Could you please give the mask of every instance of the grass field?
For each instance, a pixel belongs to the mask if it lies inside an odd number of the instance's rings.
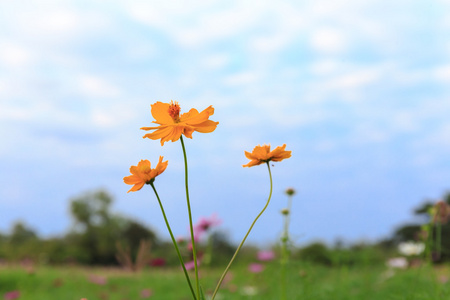
[[[139,273],[127,272],[119,269],[68,267],[35,267],[32,271],[16,266],[2,266],[0,270],[0,298],[7,292],[16,290],[20,291],[20,300],[79,300],[84,297],[90,300],[160,299],[177,300],[190,299],[190,292],[179,269],[148,269]],[[380,300],[435,299],[450,299],[450,268],[446,266],[434,267],[420,267],[403,270],[389,271],[385,266],[373,267],[332,268],[307,264],[294,263],[289,266],[288,299],[328,300],[375,299]],[[262,299],[279,300],[279,265],[273,261],[260,273],[250,273],[245,267],[237,265],[232,269],[229,281],[224,284],[217,299]],[[202,285],[206,291],[212,292],[221,270],[210,270],[201,270]]]

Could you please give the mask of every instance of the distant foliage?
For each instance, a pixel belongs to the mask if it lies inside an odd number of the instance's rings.
[[[0,260],[15,262],[28,260],[34,263],[53,264],[116,265],[120,263],[130,269],[137,270],[141,269],[145,266],[153,265],[152,261],[164,261],[163,265],[175,266],[179,265],[178,259],[171,243],[167,241],[161,241],[151,229],[135,220],[124,217],[111,211],[111,207],[114,201],[111,195],[103,189],[84,193],[70,200],[70,210],[73,221],[71,229],[63,236],[44,239],[39,237],[35,231],[23,222],[18,222],[14,224],[9,233],[0,233]],[[225,264],[233,254],[235,247],[229,241],[227,235],[219,231],[215,231],[211,233],[212,248],[214,255],[211,262],[211,266]]]
[[[333,260],[332,259],[332,255],[329,250],[324,244],[317,242],[309,245],[299,250],[299,258],[302,260],[314,263],[325,265],[331,265]]]
[[[374,266],[383,264],[388,256],[389,251],[379,244],[368,244],[362,243],[350,245],[344,247],[341,245],[337,245],[330,247],[320,242],[315,242],[299,249],[296,253],[294,257],[298,260],[326,266]]]
[[[440,230],[441,232],[441,250],[439,255],[433,255],[435,262],[439,262],[450,261],[450,222],[442,222],[441,224],[437,224],[430,213],[436,205],[437,201],[432,201],[428,200],[414,210],[414,214],[418,220],[416,223],[408,224],[398,228],[394,233],[390,241],[394,244],[397,244],[401,242],[414,241],[421,241],[425,242],[429,241],[429,236],[436,237],[438,226],[441,226]],[[450,193],[446,193],[442,198],[442,202],[450,205]],[[436,254],[436,246],[433,241],[431,244],[431,250],[432,254]],[[425,234],[423,229],[425,225],[430,226],[431,231]]]
[[[127,219],[119,215],[111,213],[111,206],[113,199],[106,191],[98,191],[86,193],[76,198],[71,201],[71,210],[75,223],[74,229],[70,236],[71,242],[75,244],[76,249],[80,249],[81,253],[77,253],[77,261],[82,261],[88,264],[93,264],[108,265],[117,263],[117,242],[120,242],[129,247],[133,259],[135,258],[137,251],[142,240],[148,241],[152,244],[156,242],[156,237],[154,233],[141,224],[133,220]]]
[[[95,265],[108,265],[119,264],[116,257],[117,251],[116,243],[119,242],[128,248],[132,259],[136,258],[141,241],[146,241],[156,246],[160,243],[154,232],[138,222],[110,212],[113,199],[106,191],[99,190],[85,193],[71,200],[70,209],[74,222],[72,229],[65,236],[46,239],[42,239],[31,229],[21,222],[14,224],[10,234],[0,235],[0,259],[11,261],[31,260],[36,263],[48,263],[52,264],[67,263],[73,263]]]

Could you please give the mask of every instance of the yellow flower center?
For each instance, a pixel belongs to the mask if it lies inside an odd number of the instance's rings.
[[[168,112],[172,119],[177,123],[180,121],[179,116],[180,111],[180,107],[177,101],[174,104],[172,100],[169,106]]]

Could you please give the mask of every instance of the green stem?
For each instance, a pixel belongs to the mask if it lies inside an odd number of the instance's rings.
[[[188,172],[187,157],[183,138],[181,135],[180,139],[182,147],[184,159],[185,169],[185,178],[186,196],[187,204],[189,219],[189,223],[191,236],[192,248],[193,257],[194,261],[195,273],[196,282],[197,294],[199,298],[200,296],[200,288],[198,272],[198,268],[197,255],[195,242],[194,238],[194,234],[191,209],[189,197],[188,182]]]
[[[235,252],[226,268],[221,276],[212,296],[211,300],[214,300],[215,297],[227,273],[232,264],[247,238],[256,222],[266,209],[269,205],[272,194],[273,185],[271,172],[269,162],[266,162],[268,168],[270,180],[270,191],[268,199],[264,207],[260,213],[257,216],[251,225],[249,229],[241,242]]]
[[[209,234],[208,239],[207,246],[203,259],[202,265],[210,267],[212,261],[213,243],[213,235],[211,234]]]
[[[197,298],[193,288],[187,271],[183,260],[178,246],[173,234],[167,218],[161,201],[160,200],[159,196],[154,186],[153,182],[149,183],[153,189],[158,201],[161,210],[168,230],[177,253],[180,262],[182,267],[188,284],[192,293],[194,300],[198,299]]]
[[[280,299],[284,300],[288,299],[286,297],[286,271],[287,261],[284,259],[283,258],[281,265],[281,287],[280,285],[281,291],[281,297]],[[283,249],[283,253],[285,250],[286,249]],[[282,246],[285,248],[285,245]],[[283,256],[285,255],[284,253]]]
[[[289,228],[291,212],[292,202],[292,196],[289,196],[288,201],[288,215],[286,216],[285,223],[285,229],[284,227],[285,235],[286,239],[289,240]]]
[[[428,238],[427,236],[426,247],[427,251],[426,252],[426,258],[427,262],[431,265],[433,264],[433,256],[432,258],[433,248],[434,235],[433,224],[431,220],[430,223],[426,225],[427,230]]]
[[[286,298],[286,274],[287,270],[286,270],[289,257],[288,242],[289,244],[289,227],[291,211],[292,201],[292,196],[290,195],[288,199],[288,205],[287,210],[288,214],[285,216],[284,221],[284,229],[282,237],[282,242],[281,259],[280,264],[281,262],[281,279],[280,277],[281,283],[281,298],[279,299],[285,300]]]
[[[441,245],[442,229],[440,220],[437,221],[436,232],[436,258],[440,260],[441,254]]]

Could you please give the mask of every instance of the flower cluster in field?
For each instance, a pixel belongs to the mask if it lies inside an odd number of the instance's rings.
[[[418,210],[419,212],[423,212],[427,215],[429,222],[422,225],[415,234],[415,240],[409,240],[398,243],[398,251],[402,256],[389,259],[387,262],[388,267],[403,269],[411,266],[415,266],[423,263],[424,262],[428,263],[439,262],[442,258],[442,229],[443,225],[447,224],[450,219],[450,206],[447,201],[440,200],[433,204],[427,204],[425,207]]]
[[[198,247],[203,243],[203,251],[198,249],[197,253],[198,261],[198,265],[202,264],[206,266],[210,265],[212,260],[213,252],[213,239],[212,232],[214,228],[220,225],[222,221],[215,212],[214,214],[208,217],[202,217],[193,225],[194,235],[194,240]],[[190,261],[186,262],[185,266],[187,270],[191,270],[195,268],[195,264],[193,259],[192,254],[193,245],[189,238],[183,237],[178,237],[176,240],[180,247],[183,247],[188,253],[187,255]]]
[[[183,258],[177,241],[174,237],[161,200],[154,185],[155,178],[163,173],[168,168],[168,160],[164,161],[161,155],[155,168],[152,168],[149,160],[142,160],[135,166],[130,167],[131,175],[124,177],[124,182],[132,186],[128,192],[135,192],[141,190],[144,185],[151,185],[158,202],[182,268],[193,298],[199,300],[206,299],[199,282],[198,269],[200,258],[196,245],[204,234],[208,231],[210,227],[217,224],[218,220],[203,219],[193,226],[188,184],[188,168],[187,159],[183,136],[192,139],[193,132],[212,133],[220,123],[209,119],[214,113],[214,108],[210,106],[200,112],[193,108],[186,113],[180,114],[181,108],[177,102],[172,101],[169,103],[157,102],[151,106],[151,113],[157,126],[140,128],[151,133],[144,134],[143,138],[159,140],[162,146],[169,141],[175,142],[180,140],[184,157],[185,173],[186,202],[189,219],[190,237],[190,246],[192,253],[192,261],[185,262]],[[223,273],[210,299],[214,299],[231,265],[244,243],[257,220],[266,209],[270,201],[272,193],[272,178],[269,162],[278,162],[291,157],[291,151],[285,151],[286,143],[272,150],[270,145],[255,146],[252,152],[244,151],[245,155],[250,161],[242,167],[251,167],[266,164],[268,169],[270,180],[270,191],[268,199],[264,207],[254,220]],[[192,283],[187,270],[193,268],[195,272],[195,288]],[[203,258],[205,262],[209,261],[211,253],[206,253],[210,255]]]

